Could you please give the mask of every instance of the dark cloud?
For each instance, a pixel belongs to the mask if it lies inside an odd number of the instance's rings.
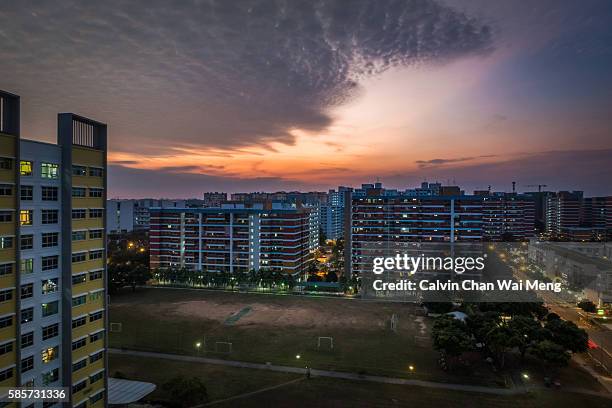
[[[467,162],[483,158],[489,158],[496,157],[496,155],[480,155],[482,156],[469,157],[453,158],[445,159],[439,158],[427,160],[418,160],[414,163],[417,163],[419,168],[428,168],[437,166]]]
[[[123,1],[111,0],[100,2],[71,0],[59,2],[16,1],[3,3],[0,13],[0,74],[0,86],[22,94],[31,123],[25,123],[25,129],[44,137],[43,129],[54,129],[53,120],[57,111],[75,110],[111,123],[111,148],[145,153],[185,146],[208,146],[229,148],[274,142],[293,144],[291,129],[321,130],[331,123],[328,109],[344,102],[358,92],[360,79],[395,66],[431,62],[442,63],[459,57],[488,51],[491,47],[491,34],[487,25],[434,0],[270,1],[194,1],[170,2],[158,0]]]
[[[600,150],[579,150],[551,151],[528,154],[497,160],[493,163],[467,163],[422,169],[414,172],[390,176],[382,180],[386,183],[403,188],[414,185],[425,179],[431,181],[454,182],[466,188],[468,192],[474,189],[486,189],[489,184],[501,191],[510,191],[512,181],[516,181],[519,191],[534,190],[525,186],[530,185],[547,184],[550,191],[564,190],[583,190],[590,195],[608,195],[612,193],[610,181],[612,177],[612,149],[602,149]]]

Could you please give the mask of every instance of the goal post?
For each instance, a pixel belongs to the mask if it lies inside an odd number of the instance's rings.
[[[333,350],[334,348],[334,341],[333,337],[329,336],[319,336],[317,342],[317,349],[320,350],[322,346],[322,345],[326,344],[329,346],[329,350]]]

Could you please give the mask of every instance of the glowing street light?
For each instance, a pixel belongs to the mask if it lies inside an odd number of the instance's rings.
[[[412,364],[411,366],[410,364],[409,369],[411,372],[415,370],[413,369],[415,368]]]
[[[299,355],[298,353],[296,356],[296,359],[300,359],[301,357],[300,353]]]
[[[200,349],[201,345],[202,345],[201,342],[196,342],[195,345],[196,349]]]
[[[523,373],[522,376],[525,380],[528,380],[530,378],[528,374],[527,373]]]

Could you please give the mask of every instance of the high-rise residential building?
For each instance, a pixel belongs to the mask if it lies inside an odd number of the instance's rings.
[[[106,293],[105,209],[106,197],[106,125],[71,113],[58,114],[58,144],[52,144],[20,139],[19,124],[19,97],[0,91],[0,200],[2,208],[0,222],[0,356],[0,386],[63,386],[69,388],[71,404],[76,407],[105,407],[107,386]]]
[[[344,210],[345,202],[344,200],[345,192],[354,190],[349,187],[339,186],[337,190],[330,189],[328,193],[328,199],[326,203],[320,204],[320,217],[321,231],[327,239],[335,240],[343,237],[344,231]]]
[[[240,203],[228,203],[219,208],[157,208],[151,210],[150,249],[150,263],[152,269],[159,268],[182,267],[195,271],[242,273],[252,270],[268,269],[293,275],[306,271],[308,263],[312,258],[313,244],[318,241],[318,212],[316,207],[299,207],[270,202],[247,205]]]
[[[535,234],[535,210],[533,197],[514,193],[489,193],[479,194],[482,196],[483,238],[490,241],[502,241],[525,240]]]
[[[561,191],[547,195],[546,202],[545,232],[548,237],[555,240],[572,241],[609,240],[612,234],[612,197],[583,197],[582,191]]]
[[[122,233],[136,231],[148,231],[150,220],[150,209],[159,207],[168,208],[182,208],[189,207],[186,200],[152,199],[111,199],[107,201],[107,233]]]
[[[221,204],[227,201],[227,193],[223,192],[203,192],[203,206],[210,208],[216,208],[221,207]]]

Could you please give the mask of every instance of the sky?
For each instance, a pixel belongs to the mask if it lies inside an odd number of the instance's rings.
[[[546,184],[549,190],[584,190],[587,195],[612,194],[612,4],[606,0],[540,0],[536,2],[475,0],[217,1],[108,0],[104,1],[0,1],[0,88],[22,96],[22,137],[55,142],[57,112],[74,112],[109,124],[109,197],[199,197],[205,191],[320,190],[381,180],[386,186],[404,189],[428,180],[460,185],[466,189],[510,190],[514,180],[519,191],[535,190],[537,184]]]

